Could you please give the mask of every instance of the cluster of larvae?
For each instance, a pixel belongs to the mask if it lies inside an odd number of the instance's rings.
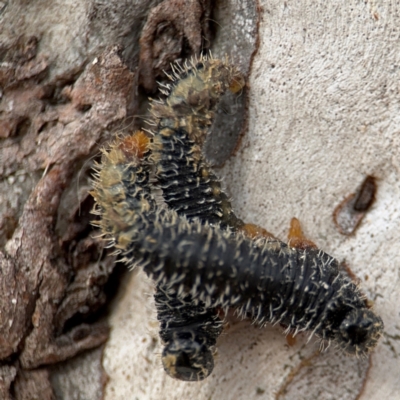
[[[96,167],[93,195],[96,202],[95,213],[100,216],[96,224],[120,254],[121,259],[131,268],[139,265],[155,282],[155,298],[161,338],[165,346],[162,353],[162,361],[165,371],[171,376],[180,380],[195,381],[205,379],[214,369],[213,349],[223,328],[223,316],[231,307],[241,316],[252,318],[257,324],[279,323],[295,334],[302,331],[308,331],[326,342],[333,341],[349,354],[364,355],[376,346],[383,329],[383,322],[369,307],[357,284],[340,267],[338,261],[301,237],[300,233],[287,244],[275,238],[262,228],[252,224],[246,224],[234,214],[229,200],[222,190],[221,184],[202,154],[202,145],[212,125],[216,108],[221,98],[228,90],[239,94],[244,85],[243,77],[228,61],[204,57],[183,66],[175,65],[170,84],[162,87],[167,99],[152,102],[151,109],[153,131],[150,135],[138,130],[133,135],[117,138],[103,153],[101,161]],[[157,203],[153,194],[155,186],[162,189],[164,205]]]

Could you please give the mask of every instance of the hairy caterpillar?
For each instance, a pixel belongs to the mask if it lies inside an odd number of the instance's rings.
[[[227,90],[236,93],[244,87],[244,80],[239,71],[225,61],[204,57],[199,60],[192,61],[190,68],[186,63],[184,69],[176,63],[174,71],[173,84],[167,86],[169,92],[162,92],[169,95],[164,102],[153,101],[151,105],[152,125],[156,126],[152,146],[152,159],[156,167],[156,174],[159,185],[163,191],[164,201],[173,209],[189,218],[199,217],[210,222],[223,222],[226,226],[241,227],[244,223],[233,214],[231,204],[221,189],[220,181],[213,173],[203,158],[201,149],[202,145],[214,118],[216,105]]]
[[[157,167],[157,175],[164,194],[164,200],[170,207],[191,218],[198,217],[210,222],[224,222],[231,227],[244,225],[232,212],[229,201],[221,190],[219,182],[202,160],[201,147],[214,118],[214,109],[225,91],[237,92],[244,86],[244,80],[240,73],[225,61],[204,57],[191,62],[191,67],[175,65],[173,83],[167,87],[170,96],[163,102],[152,102],[152,124],[157,127],[154,137],[152,158]],[[160,335],[165,345],[162,355],[164,368],[168,374],[176,378],[186,380],[200,380],[209,375],[214,368],[212,349],[222,330],[222,322],[218,316],[218,309],[206,306],[199,301],[194,305],[189,294],[183,298],[164,288],[162,283],[156,286],[155,298],[158,318],[160,322]],[[181,140],[178,154],[173,154],[173,147],[177,137],[174,128],[181,129],[183,135],[190,134],[189,148]],[[131,182],[128,191],[138,190],[143,181],[140,177],[137,187]],[[113,163],[117,144],[110,153],[110,162]],[[149,202],[148,195],[144,201]],[[135,179],[140,176],[136,172]],[[176,179],[170,180],[174,174]]]
[[[93,194],[97,203],[97,207],[94,213],[102,216],[100,220],[94,222],[111,241],[117,249],[117,253],[130,246],[129,226],[133,223],[132,218],[136,219],[134,211],[139,208],[148,213],[155,208],[155,203],[150,193],[148,151],[149,139],[142,131],[117,141],[111,145],[109,151],[103,150],[102,162],[96,166],[96,177]],[[214,364],[212,350],[217,338],[221,334],[223,326],[216,309],[207,307],[201,301],[194,304],[190,295],[178,296],[161,283],[156,286],[155,300],[157,311],[157,316],[161,324],[160,335],[165,345],[162,357],[164,368],[173,377],[184,380],[202,380],[212,372]],[[130,250],[129,256],[121,259],[131,266],[139,256],[134,248]]]
[[[162,190],[165,203],[172,209],[190,219],[197,217],[206,222],[215,223],[222,223],[226,226],[235,227],[244,226],[243,222],[234,215],[230,202],[222,191],[219,180],[212,172],[202,155],[201,146],[214,119],[215,106],[227,90],[236,93],[244,86],[244,80],[240,73],[225,61],[202,57],[183,68],[176,64],[174,71],[176,80],[168,88],[169,95],[164,102],[152,102],[151,112],[153,119],[152,124],[156,126],[151,147],[152,153],[151,157],[155,165],[157,181]],[[211,373],[214,367],[212,349],[222,330],[222,321],[217,317],[218,309],[206,306],[201,302],[194,303],[189,294],[182,298],[176,293],[168,292],[159,284],[155,297],[160,325],[160,335],[165,344],[162,356],[162,361],[166,372],[173,377],[186,380],[196,380],[203,379]]]
[[[367,354],[377,343],[383,329],[383,323],[367,305],[357,286],[351,279],[340,272],[337,260],[318,249],[300,249],[292,248],[279,240],[261,238],[255,241],[247,238],[244,234],[223,230],[217,225],[202,224],[197,219],[190,221],[170,210],[158,210],[151,196],[149,183],[144,179],[143,168],[132,155],[125,155],[124,145],[113,145],[110,151],[104,153],[94,194],[102,218],[99,224],[104,232],[108,234],[128,265],[139,264],[158,283],[168,289],[168,293],[177,293],[181,298],[188,295],[210,307],[237,308],[242,315],[250,314],[260,325],[270,322],[280,322],[296,331],[308,330],[329,341],[333,340],[348,353],[359,355]],[[119,175],[117,180],[103,179],[108,175]],[[127,188],[133,181],[138,183]],[[106,188],[103,181],[109,182]]]
[[[237,307],[242,314],[250,314],[257,322],[280,322],[295,330],[312,330],[326,340],[335,340],[350,352],[363,354],[376,344],[383,327],[381,320],[366,308],[356,286],[338,272],[336,260],[332,259],[324,267],[323,252],[314,249],[296,250],[276,240],[268,241],[258,247],[233,231],[244,230],[250,235],[260,233],[258,227],[245,224],[235,216],[218,180],[203,159],[200,146],[213,119],[213,107],[227,88],[240,88],[240,77],[233,68],[220,61],[204,59],[176,76],[179,80],[170,89],[170,94],[165,103],[153,104],[152,110],[157,131],[152,144],[152,160],[156,163],[158,179],[166,202],[169,206],[190,219],[197,218],[215,225],[202,227],[196,219],[187,226],[187,220],[167,212],[156,213],[148,181],[148,162],[142,147],[146,136],[139,134],[114,144],[109,152],[105,152],[99,175],[94,194],[102,217],[101,227],[115,242],[129,264],[140,258],[147,264],[147,272],[154,275],[157,281],[156,304],[161,327],[160,334],[166,346],[163,352],[163,366],[171,376],[186,380],[202,380],[214,369],[211,349],[222,330],[216,307]],[[204,236],[202,229],[209,235],[210,229],[215,232],[213,241],[240,255],[241,246],[272,254],[275,250],[289,249],[286,262],[294,270],[297,262],[300,274],[272,274],[276,272],[268,262],[275,263],[276,254],[264,265],[259,265],[250,256],[242,259],[255,266],[255,277],[258,270],[269,271],[272,290],[270,300],[264,298],[268,291],[255,290],[252,296],[243,304],[239,294],[229,298],[230,291],[240,280],[225,280],[225,297],[211,293],[218,281],[212,282],[212,277],[223,271],[225,253],[220,254],[221,259],[217,262],[218,252],[211,254],[216,260],[209,260],[207,251],[198,246],[192,236],[193,232]],[[338,303],[339,299],[349,303],[346,311],[352,309],[360,311],[349,316],[344,324],[348,324],[348,343],[338,334],[340,330],[330,316],[319,312],[318,304]],[[150,229],[147,239],[154,240],[153,234],[166,243],[164,248],[147,249],[140,236],[131,236],[135,224],[138,231]],[[184,254],[179,255],[175,266],[173,254],[162,253],[185,242],[192,247]],[[307,285],[315,285],[319,288],[329,285],[329,278],[338,284],[330,290],[337,295],[330,297],[320,291],[311,291]],[[319,268],[327,273],[314,283],[315,273],[308,268],[311,262],[320,262]],[[150,268],[155,261],[164,267],[176,268],[172,275],[158,273]],[[191,281],[199,265],[206,263],[209,268],[208,272],[209,282],[199,274]],[[286,303],[298,302],[302,297],[308,298],[293,311]],[[109,169],[119,174],[114,180],[106,178]],[[301,250],[305,252],[304,264],[295,259]],[[177,285],[177,278],[188,280],[186,285]],[[242,268],[239,262],[233,266],[238,272]],[[353,338],[358,335],[367,337],[365,341]],[[112,198],[116,193],[124,193],[124,197]],[[353,296],[349,301],[344,294],[348,292]],[[194,259],[180,264],[185,257]],[[312,321],[313,314],[321,326]],[[193,268],[179,269],[183,264]],[[196,257],[203,258],[207,261],[196,261]],[[221,228],[233,228],[225,233]],[[108,215],[111,203],[114,210]],[[175,235],[168,241],[168,234]],[[105,188],[104,182],[112,183]]]

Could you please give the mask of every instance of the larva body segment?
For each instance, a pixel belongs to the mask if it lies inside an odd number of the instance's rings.
[[[219,180],[205,167],[198,145],[188,139],[187,134],[183,129],[173,130],[166,128],[159,133],[155,139],[161,143],[158,154],[157,175],[159,185],[162,189],[164,200],[168,206],[189,219],[197,217],[204,221],[216,224],[224,220],[228,223],[233,220],[237,224],[241,222],[231,211],[230,204],[221,190]],[[180,369],[185,367],[188,371],[197,369],[202,364],[202,370],[207,372],[201,376],[197,373],[190,375],[195,379],[208,376],[212,372],[214,365],[209,359],[205,359],[202,355],[208,346],[208,353],[212,358],[212,347],[221,333],[223,325],[217,314],[218,310],[214,307],[205,307],[204,303],[199,301],[195,304],[189,293],[185,298],[186,309],[191,309],[193,314],[197,313],[200,304],[212,318],[204,319],[201,314],[197,314],[195,319],[201,322],[194,325],[191,318],[180,319],[180,330],[174,329],[171,336],[170,324],[175,325],[176,315],[158,313],[158,318],[160,322],[160,335],[166,344],[163,352],[162,359],[165,371],[171,376],[177,377],[175,363],[180,363]],[[180,295],[176,292],[170,294],[169,306],[174,307],[174,303],[181,304]],[[187,355],[193,353],[201,345],[205,350],[194,357]],[[189,340],[181,341],[188,329],[192,332]],[[156,297],[157,310],[160,310],[161,305]],[[183,358],[189,360],[184,367]]]
[[[206,307],[202,301],[197,301],[195,305],[191,295],[182,295],[160,283],[154,296],[157,308],[157,317],[160,322],[160,336],[165,344],[162,355],[163,366],[170,376],[181,380],[192,381],[204,380],[214,369],[213,348],[223,328],[223,324],[214,308]]]
[[[109,152],[104,152],[93,194],[96,200],[101,218],[100,225],[104,233],[111,237],[116,248],[122,253],[123,259],[128,265],[141,264],[149,275],[169,294],[179,293],[181,299],[188,295],[210,307],[237,308],[240,314],[250,314],[258,323],[280,322],[295,330],[311,330],[325,340],[335,340],[347,353],[365,354],[375,346],[382,333],[383,325],[381,319],[368,309],[363,298],[356,285],[347,276],[340,274],[337,261],[322,251],[316,249],[300,250],[289,246],[275,239],[250,240],[242,234],[200,223],[197,219],[190,222],[172,211],[155,211],[155,203],[151,195],[145,161],[127,152],[124,143],[112,145]]]
[[[380,318],[367,308],[365,301],[356,284],[348,277],[340,272],[337,260],[320,250],[316,249],[299,250],[275,239],[261,239],[254,241],[239,234],[233,237],[231,232],[194,221],[189,224],[186,219],[171,212],[162,211],[150,217],[146,232],[138,236],[136,245],[141,255],[141,261],[145,270],[155,281],[163,284],[172,291],[190,295],[211,307],[236,308],[241,315],[250,315],[261,324],[268,322],[279,322],[296,331],[309,330],[325,340],[333,340],[348,353],[359,355],[367,354],[376,344],[382,333],[383,324]]]
[[[202,57],[197,61],[192,61],[189,67],[186,63],[183,69],[179,64],[175,66],[175,76],[170,78],[175,81],[171,84],[169,95],[164,102],[152,102],[151,111],[153,118],[153,125],[157,126],[152,147],[152,158],[156,166],[156,175],[160,186],[163,191],[163,197],[168,206],[182,215],[192,218],[197,217],[210,223],[219,223],[234,228],[244,226],[243,222],[234,215],[230,202],[222,190],[220,181],[215,175],[203,156],[201,147],[214,119],[215,110],[218,103],[227,90],[237,94],[244,86],[244,79],[240,72],[225,60],[218,60],[211,57]]]
[[[152,146],[152,158],[155,162],[157,181],[162,190],[165,203],[179,214],[185,216],[190,220],[197,217],[205,222],[238,228],[244,223],[234,215],[228,198],[221,189],[221,183],[202,156],[201,146],[213,121],[215,108],[227,89],[236,93],[244,86],[244,80],[240,73],[225,61],[202,57],[198,62],[192,62],[191,68],[187,66],[183,69],[177,64],[175,71],[180,70],[174,77],[178,80],[173,83],[168,97],[163,103],[153,102],[151,109],[153,117],[153,125],[157,126]],[[222,322],[217,316],[218,309],[211,307],[207,307],[209,318],[204,318],[198,311],[204,312],[204,303],[198,301],[194,303],[188,294],[183,302],[178,292],[169,294],[168,306],[176,310],[184,303],[186,310],[191,312],[191,317],[186,317],[186,322],[176,313],[161,313],[162,304],[158,297],[160,290],[155,296],[160,324],[160,335],[166,344],[163,352],[162,359],[165,371],[171,376],[178,377],[176,363],[180,364],[178,369],[185,369],[195,381],[212,373],[213,363],[201,355],[205,352],[196,353],[195,349],[201,346],[206,350],[207,344],[209,349],[208,354],[212,356],[212,347],[222,331]],[[182,340],[187,334],[188,328],[192,332],[188,340]],[[204,375],[200,376],[197,371],[200,365]],[[193,319],[199,322],[193,325]],[[187,364],[181,361],[187,359]]]
[[[151,193],[149,181],[149,172],[148,154],[149,140],[143,132],[137,131],[134,135],[118,139],[110,145],[108,150],[103,149],[101,163],[95,165],[95,173],[92,194],[96,202],[94,214],[102,216],[99,221],[94,221],[93,224],[100,227],[102,231],[119,252],[124,251],[131,241],[129,234],[131,225],[139,226],[141,220],[144,224],[147,218],[138,213],[139,209],[143,213],[155,209],[155,203]]]
[[[111,146],[110,151],[104,153],[93,195],[98,203],[98,213],[103,217],[99,224],[104,232],[110,237],[128,265],[140,264],[157,283],[156,302],[161,328],[160,334],[166,345],[163,354],[164,369],[173,377],[185,380],[202,380],[213,370],[212,347],[223,328],[216,311],[218,307],[227,308],[234,307],[243,315],[250,315],[260,324],[279,322],[296,331],[308,330],[327,340],[335,340],[347,353],[366,354],[375,346],[382,332],[383,326],[382,320],[366,307],[365,302],[356,285],[339,271],[337,261],[322,251],[310,248],[296,249],[274,239],[252,241],[239,232],[250,230],[233,213],[229,202],[221,190],[220,183],[203,159],[200,146],[212,119],[212,109],[203,102],[206,96],[197,94],[180,91],[180,80],[171,89],[175,100],[158,106],[157,113],[153,110],[157,132],[151,145],[152,159],[157,168],[157,175],[167,204],[182,216],[172,211],[157,211],[149,183],[147,152],[127,151],[126,139]],[[190,94],[193,116],[182,93]],[[180,77],[196,77],[195,72],[186,70]],[[201,89],[200,83],[195,79],[191,85]],[[215,105],[216,99],[210,95]]]
[[[222,190],[220,182],[202,156],[200,146],[196,145],[189,137],[188,133],[182,128],[174,129],[166,128],[161,131],[155,140],[159,143],[155,151],[158,161],[156,173],[159,185],[163,192],[163,197],[168,206],[179,214],[191,219],[196,217],[211,224],[216,223],[235,229],[242,227],[244,224],[233,212],[230,201]]]
[[[228,89],[235,94],[244,87],[244,79],[241,73],[226,60],[221,60],[203,56],[198,60],[193,60],[182,65],[178,64],[173,64],[174,74],[170,78],[172,82],[161,91],[169,96],[162,102],[153,101],[151,105],[152,122],[156,125],[158,133],[165,128],[184,128],[189,135],[190,139],[198,144],[202,145],[214,119],[215,108],[221,97]]]
[[[135,266],[141,257],[135,245],[139,233],[146,231],[150,216],[155,210],[155,202],[152,196],[149,182],[150,164],[148,160],[149,138],[142,132],[138,132],[133,135],[118,140],[112,144],[108,150],[103,150],[102,162],[97,165],[94,186],[92,194],[96,201],[95,214],[100,215],[101,219],[93,224],[100,227],[105,236],[122,256],[121,260],[131,267]],[[181,296],[167,288],[160,282],[156,288],[155,300],[158,318],[161,324],[160,335],[166,345],[162,356],[163,364],[170,375],[178,379],[190,381],[203,379],[210,374],[214,366],[212,350],[217,338],[221,334],[223,326],[216,309],[207,307],[199,300],[195,306],[189,296]]]

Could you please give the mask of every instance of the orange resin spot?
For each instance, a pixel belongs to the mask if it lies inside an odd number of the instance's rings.
[[[275,238],[274,235],[269,232],[263,228],[257,225],[253,224],[246,224],[240,229],[250,238],[262,237],[269,238]]]
[[[296,343],[296,338],[293,334],[289,332],[286,336],[286,341],[288,345],[288,346],[293,347]]]
[[[316,244],[310,240],[306,239],[301,228],[300,221],[296,218],[292,218],[288,235],[289,246],[296,248],[305,250],[306,249],[313,248],[317,248]]]
[[[241,90],[242,90],[245,85],[245,81],[243,76],[241,74],[237,74],[232,80],[229,86],[229,90],[233,93],[237,93]]]
[[[127,157],[134,157],[138,159],[138,160],[142,159],[144,155],[149,148],[150,140],[148,136],[142,131],[136,131],[133,135],[123,138],[119,144],[119,149],[122,150]]]

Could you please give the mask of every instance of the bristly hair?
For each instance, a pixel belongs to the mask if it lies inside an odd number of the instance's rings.
[[[220,182],[202,156],[202,144],[213,122],[215,110],[221,98],[227,90],[240,94],[240,90],[244,84],[244,80],[239,71],[225,60],[216,60],[211,57],[203,57],[172,66],[173,82],[168,85],[162,85],[160,91],[168,97],[163,101],[152,102],[151,110],[154,137],[150,147],[152,151],[151,158],[154,162],[157,182],[163,193],[164,202],[172,209],[191,220],[196,217],[205,222],[221,224],[235,229],[245,224],[234,215],[230,202],[222,190]],[[184,296],[184,301],[179,291],[171,292],[166,303],[173,312],[165,313],[161,312],[162,301],[164,290],[160,283],[155,296],[160,324],[160,335],[166,344],[163,353],[164,368],[169,375],[181,379],[201,379],[209,375],[213,368],[212,349],[218,336],[222,331],[222,322],[218,316],[220,311],[215,307],[211,307],[198,300],[193,300],[190,294]],[[178,372],[185,370],[185,375]]]
[[[129,227],[142,225],[143,231],[147,224],[147,217],[155,211],[156,203],[151,193],[150,176],[149,149],[150,139],[140,130],[133,135],[120,138],[110,145],[108,150],[104,149],[101,163],[96,165],[92,194],[96,201],[94,212],[101,219],[92,223],[101,228],[102,236],[116,249],[114,253],[120,255],[120,259],[133,269],[140,261],[140,255],[134,245],[135,233]],[[213,353],[216,340],[222,331],[223,325],[216,308],[206,307],[202,301],[197,300],[193,302],[190,295],[182,296],[160,283],[156,287],[155,299],[157,311],[157,317],[160,322],[160,335],[165,345],[162,355],[163,366],[169,375],[175,378],[188,381],[202,380],[210,374],[214,367]]]
[[[121,251],[126,263],[139,262],[149,276],[170,293],[179,293],[183,296],[190,295],[193,299],[204,302],[206,307],[233,307],[239,310],[239,314],[249,314],[262,325],[267,321],[279,322],[292,329],[312,331],[324,340],[335,340],[347,353],[360,355],[368,353],[376,344],[382,333],[383,323],[367,306],[357,286],[351,279],[340,272],[337,260],[318,249],[303,250],[291,247],[276,239],[249,239],[243,234],[221,229],[219,225],[212,226],[197,219],[190,221],[170,210],[157,210],[143,171],[129,156],[124,160],[125,153],[120,146],[113,146],[99,172],[100,176],[93,193],[98,204],[104,221],[101,226],[104,232],[113,236],[116,248]],[[103,172],[109,177],[107,189],[102,188],[101,177]],[[119,171],[111,174],[106,173],[107,169]],[[108,204],[102,203],[105,198]]]
[[[251,240],[242,233],[262,232],[257,228],[247,226],[235,216],[229,201],[221,189],[220,182],[204,160],[201,151],[201,146],[213,120],[215,107],[225,90],[239,91],[245,84],[237,70],[225,61],[203,58],[191,64],[173,67],[172,84],[165,87],[167,98],[164,102],[152,102],[152,126],[156,127],[152,143],[143,132],[121,139],[104,152],[101,164],[98,168],[93,194],[98,205],[97,212],[102,217],[98,224],[128,265],[139,264],[157,282],[156,301],[161,328],[160,333],[166,345],[163,354],[164,369],[173,377],[185,380],[201,380],[210,374],[213,367],[212,349],[222,328],[217,308],[235,308],[240,316],[250,316],[262,326],[267,322],[284,324],[288,330],[301,331],[306,330],[328,341],[334,340],[348,353],[360,355],[365,354],[375,346],[382,332],[383,324],[380,318],[367,308],[363,297],[355,284],[339,271],[337,261],[319,249],[298,249],[272,238]],[[151,161],[156,165],[156,171],[165,201],[172,210],[158,210],[151,193],[149,174]]]

